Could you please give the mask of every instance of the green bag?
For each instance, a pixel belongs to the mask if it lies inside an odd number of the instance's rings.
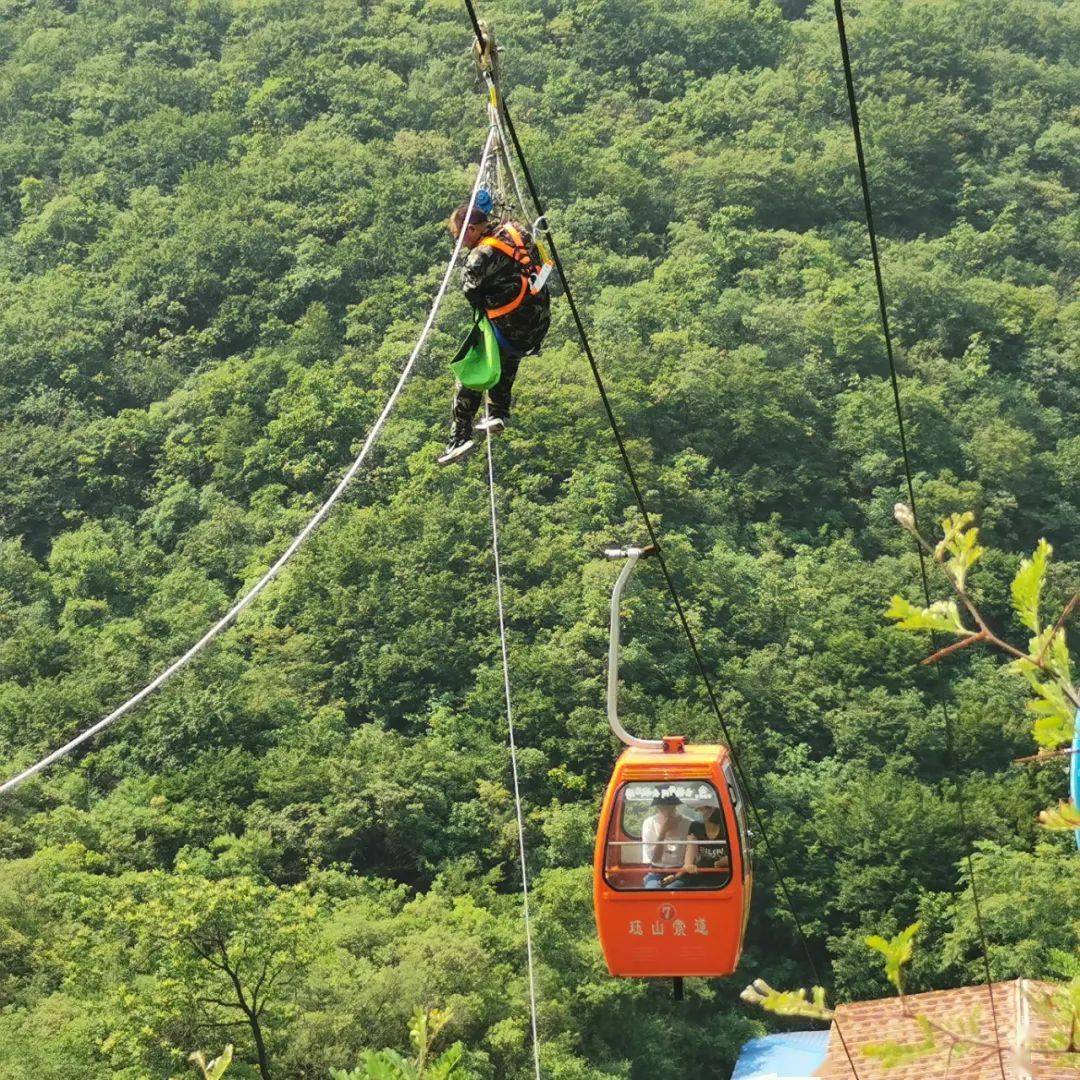
[[[477,391],[485,391],[496,385],[501,377],[501,364],[499,347],[491,322],[484,316],[480,316],[450,365],[459,382],[467,388]]]

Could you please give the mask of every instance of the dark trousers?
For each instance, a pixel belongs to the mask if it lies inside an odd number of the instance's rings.
[[[509,357],[504,354],[501,358],[501,376],[497,384],[487,391],[491,415],[503,418],[509,417],[512,401],[512,387],[517,375],[521,357]],[[453,420],[457,428],[471,430],[472,422],[482,403],[483,392],[459,386],[456,393],[453,405]]]

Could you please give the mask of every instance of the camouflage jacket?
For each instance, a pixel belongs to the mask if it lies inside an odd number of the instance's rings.
[[[521,293],[522,269],[514,259],[493,247],[481,243],[473,248],[466,259],[463,276],[463,290],[466,297],[475,308],[483,311],[496,310],[511,303]],[[546,285],[537,295],[527,291],[520,305],[504,315],[492,317],[492,322],[507,341],[526,353],[538,351],[548,330],[550,322],[550,302],[549,291]],[[526,227],[515,221],[509,221],[523,238],[530,256],[537,266],[540,262],[539,255]],[[505,226],[499,225],[489,235],[513,246],[513,240],[505,230]]]

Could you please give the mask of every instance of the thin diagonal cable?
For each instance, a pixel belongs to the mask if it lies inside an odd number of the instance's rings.
[[[492,541],[504,690],[517,826],[522,890],[522,899],[525,934],[533,1057],[536,1080],[541,1080],[537,1016],[537,1008],[524,823],[519,778],[515,729],[514,725],[503,588],[498,538],[499,534],[491,432],[486,433],[486,448]],[[485,417],[490,420],[489,408],[485,401]]]
[[[187,651],[146,686],[109,714],[36,763],[0,785],[0,794],[13,790],[26,780],[67,755],[133,709],[190,663],[258,597],[323,521],[348,488],[363,465],[411,375],[421,352],[430,334],[450,283],[462,246],[464,235],[462,230],[457,239],[449,263],[420,336],[387,402],[364,442],[360,452],[335,489],[285,551],[256,584]],[[469,201],[470,212],[475,202],[481,178],[497,131],[491,126],[486,140],[477,177]]]
[[[503,118],[519,161],[526,184],[538,214],[545,223],[544,232],[570,310],[638,507],[661,569],[669,593],[711,706],[731,753],[731,758],[770,861],[776,874],[778,888],[794,921],[798,937],[815,980],[823,983],[778,859],[774,851],[764,822],[751,795],[751,789],[695,637],[664,555],[663,549],[647,509],[639,482],[614,412],[553,236],[545,217],[545,210],[511,117],[504,93],[501,98]],[[484,39],[473,0],[464,0],[477,41],[483,48]],[[833,1021],[853,1075],[859,1080],[853,1059],[839,1024]]]
[[[844,73],[851,126],[854,139],[871,253],[881,322],[896,415],[907,489],[916,530],[918,526],[917,508],[889,318],[860,121],[842,1],[833,0]],[[1001,1077],[1006,1080],[988,951],[988,940],[983,922],[976,875],[971,850],[970,834],[963,800],[962,781],[959,772],[951,713],[944,698],[940,703],[943,712],[947,754],[950,769],[956,780],[956,804],[961,841],[966,848],[965,856],[982,951],[985,978],[998,1051],[998,1060]],[[930,606],[931,600],[925,555],[920,545],[916,543],[922,584],[926,605]]]

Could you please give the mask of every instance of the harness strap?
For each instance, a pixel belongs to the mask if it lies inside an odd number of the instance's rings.
[[[479,241],[481,245],[495,249],[525,267],[532,267],[533,261],[519,232],[511,224],[505,224],[502,228],[510,237],[512,244],[500,239],[496,236],[488,236]]]
[[[529,280],[526,275],[522,275],[521,280],[520,289],[516,297],[508,303],[499,307],[486,309],[486,314],[489,319],[494,319],[508,314],[515,310],[522,304],[529,289]]]
[[[497,238],[493,237],[486,237],[480,241],[480,245],[492,248],[499,251],[516,262],[521,263],[522,259],[520,250]]]
[[[521,282],[518,294],[508,303],[499,307],[486,309],[487,318],[493,319],[506,315],[517,309],[524,301],[527,294],[531,291],[534,262],[519,232],[513,225],[506,223],[500,228],[510,237],[511,244],[495,236],[484,237],[479,244],[498,251],[511,259],[518,265],[521,276]]]

